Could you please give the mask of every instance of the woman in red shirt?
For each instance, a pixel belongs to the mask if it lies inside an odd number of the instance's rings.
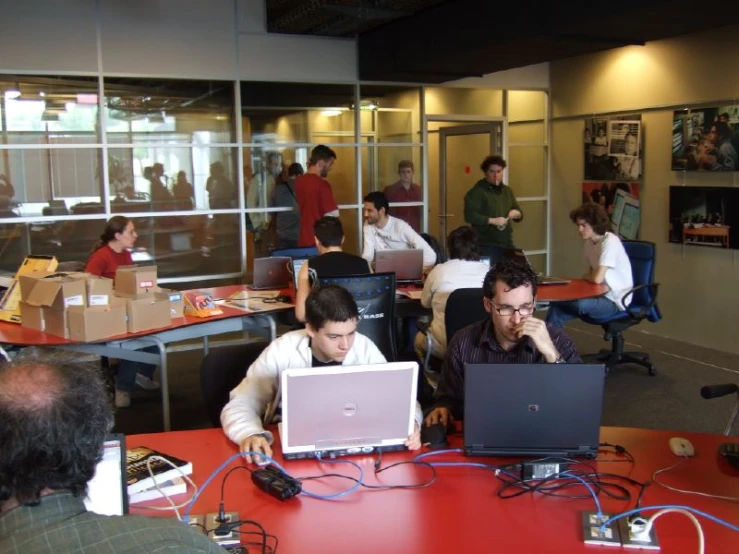
[[[113,279],[119,266],[133,264],[132,257],[129,249],[133,247],[138,236],[132,221],[125,216],[114,216],[108,222],[104,231],[100,237],[100,241],[92,253],[87,263],[85,271],[98,276]],[[131,406],[131,394],[136,384],[145,389],[159,389],[160,385],[152,380],[156,366],[149,364],[127,360],[119,360],[116,378],[115,407],[120,408],[126,408]],[[150,347],[142,350],[154,352],[158,351],[156,347]]]

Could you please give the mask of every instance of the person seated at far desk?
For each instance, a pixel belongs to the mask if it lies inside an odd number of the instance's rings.
[[[344,288],[334,285],[313,288],[306,301],[306,328],[289,332],[272,342],[249,368],[244,379],[230,394],[230,400],[221,412],[221,422],[225,434],[240,447],[242,453],[255,452],[272,456],[273,433],[264,429],[263,422],[274,423],[279,412],[281,401],[280,381],[282,371],[289,368],[321,367],[335,365],[383,364],[387,361],[374,343],[368,338],[356,332],[358,321],[358,308],[351,294]],[[416,429],[405,444],[411,451],[420,448],[420,426],[422,419],[420,405],[416,406]],[[256,462],[251,455],[244,454],[247,463]]]
[[[66,552],[79,554],[164,553],[216,554],[225,552],[213,540],[195,529],[172,518],[146,517],[136,515],[108,516],[87,511],[83,500],[87,493],[87,484],[95,474],[97,463],[102,459],[104,442],[114,423],[109,397],[98,369],[78,361],[73,353],[47,352],[36,356],[19,355],[13,362],[0,364],[0,512],[0,552],[11,554],[29,553],[40,554]]]
[[[114,216],[108,221],[99,241],[87,262],[85,271],[93,275],[113,279],[119,266],[134,264],[130,251],[133,247],[138,237],[133,222],[125,216]],[[136,385],[147,390],[158,390],[161,386],[152,379],[156,369],[154,365],[128,360],[119,360],[115,388],[115,408],[129,408],[131,404],[131,395]],[[141,349],[145,352],[158,353],[158,349],[155,345]]]
[[[382,192],[376,191],[370,193],[364,197],[364,215],[365,223],[363,227],[363,249],[362,256],[370,263],[374,263],[375,253],[378,250],[423,249],[423,267],[428,271],[436,262],[437,256],[429,244],[404,221],[389,215],[389,205],[386,195]]]
[[[369,274],[371,270],[366,260],[353,254],[343,252],[342,248],[345,237],[342,224],[338,218],[330,216],[324,216],[316,221],[313,226],[316,246],[319,256],[312,258],[302,265],[297,278],[298,285],[296,293],[295,314],[298,321],[305,322],[305,302],[312,288],[321,277],[334,277]]]
[[[447,262],[435,266],[428,275],[425,281],[421,299],[422,307],[433,309],[433,317],[429,329],[429,333],[432,355],[437,358],[444,358],[447,346],[445,322],[445,312],[448,298],[453,291],[459,288],[480,288],[490,266],[481,262],[476,231],[469,226],[461,226],[450,233],[447,239],[447,247],[450,258]],[[427,347],[426,336],[422,333],[417,333],[415,341],[415,349],[419,359],[424,359]]]
[[[536,274],[530,266],[514,260],[506,259],[495,264],[488,272],[483,283],[483,297],[484,308],[492,317],[458,331],[448,346],[437,388],[434,394],[434,407],[424,421],[428,425],[440,422],[447,426],[452,417],[462,417],[464,401],[464,363],[580,363],[581,359],[571,339],[560,330],[533,316],[536,306]]]
[[[611,316],[626,309],[621,299],[633,286],[633,280],[631,264],[621,241],[618,236],[608,231],[610,220],[608,215],[602,206],[593,204],[584,204],[570,213],[570,219],[575,223],[584,243],[584,251],[588,269],[584,279],[597,284],[605,283],[610,289],[604,296],[552,303],[549,308],[546,320],[551,324],[561,328],[568,321],[584,316],[599,318]],[[627,306],[631,301],[630,296],[626,301]]]

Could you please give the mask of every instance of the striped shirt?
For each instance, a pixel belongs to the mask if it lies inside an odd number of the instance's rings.
[[[462,418],[464,399],[464,363],[488,363],[501,364],[524,363],[547,363],[545,358],[536,348],[532,339],[527,336],[515,347],[509,351],[504,350],[495,337],[491,320],[487,319],[464,328],[455,334],[448,347],[437,389],[434,394],[434,407],[448,407],[458,419]],[[547,324],[547,329],[555,347],[567,363],[581,363],[582,361],[571,339],[556,327]]]

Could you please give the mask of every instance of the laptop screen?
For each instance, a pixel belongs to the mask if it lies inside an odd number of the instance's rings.
[[[605,375],[603,364],[467,364],[465,366],[464,438],[466,451],[472,455],[549,456],[594,456],[598,449]]]
[[[375,273],[396,273],[396,281],[406,281],[421,280],[423,272],[423,250],[419,249],[404,249],[400,250],[377,250],[375,256]]]
[[[302,267],[308,260],[308,258],[293,258],[292,262],[292,266],[293,278],[296,291],[298,287],[298,276],[300,271]]]
[[[126,453],[125,436],[121,434],[110,434],[104,444],[104,451],[102,460],[97,464],[94,477],[88,483],[88,494],[84,501],[86,508],[90,511],[104,515],[122,515],[128,513],[127,477],[126,472]]]

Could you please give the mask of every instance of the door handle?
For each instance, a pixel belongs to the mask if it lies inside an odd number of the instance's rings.
[[[450,217],[454,217],[454,214],[438,214],[437,217],[444,218]]]

